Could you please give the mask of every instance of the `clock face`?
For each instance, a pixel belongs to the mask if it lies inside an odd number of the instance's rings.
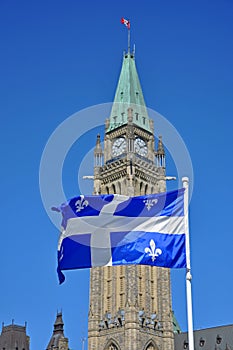
[[[126,151],[126,142],[125,138],[121,137],[119,138],[118,138],[113,142],[112,149],[112,154],[114,157],[118,156],[122,154]]]
[[[134,142],[134,146],[135,152],[142,156],[146,156],[148,151],[147,146],[145,142],[145,141],[140,138],[136,138]]]

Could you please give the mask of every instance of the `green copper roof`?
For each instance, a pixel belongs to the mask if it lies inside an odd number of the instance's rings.
[[[181,333],[181,329],[177,320],[173,311],[172,310],[173,316],[173,331],[175,334],[180,333]]]
[[[148,115],[137,71],[135,63],[135,59],[134,54],[128,53],[124,55],[122,67],[116,91],[113,105],[110,117],[110,122],[109,127],[107,131],[111,131],[117,128],[122,125],[127,124],[128,109],[132,108],[133,125],[134,124],[150,132],[151,132]]]

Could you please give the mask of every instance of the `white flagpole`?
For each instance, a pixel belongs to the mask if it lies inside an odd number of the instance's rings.
[[[184,195],[184,214],[185,222],[186,244],[186,263],[187,267],[186,274],[186,288],[187,308],[188,330],[188,334],[189,350],[194,350],[193,324],[192,307],[192,294],[191,283],[192,277],[191,273],[190,254],[190,247],[189,226],[189,213],[188,209],[189,203],[189,195],[188,191],[189,187],[189,181],[188,177],[183,177],[182,180],[183,186],[185,190]]]

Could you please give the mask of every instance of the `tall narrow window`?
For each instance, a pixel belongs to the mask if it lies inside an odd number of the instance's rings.
[[[116,189],[115,184],[112,184],[112,193],[115,194],[116,194]]]

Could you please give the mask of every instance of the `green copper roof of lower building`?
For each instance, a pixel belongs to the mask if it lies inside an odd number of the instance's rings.
[[[177,320],[175,316],[174,312],[172,312],[173,314],[173,331],[176,335],[177,334],[181,333],[181,329]]]
[[[128,120],[128,113],[129,107],[131,110],[132,122],[136,125],[150,132],[151,132],[149,120],[147,111],[141,87],[136,67],[134,54],[128,53],[124,55],[122,67],[117,87],[113,104],[111,112],[110,119],[109,127],[107,132],[111,131],[117,128],[122,125],[127,124]]]

